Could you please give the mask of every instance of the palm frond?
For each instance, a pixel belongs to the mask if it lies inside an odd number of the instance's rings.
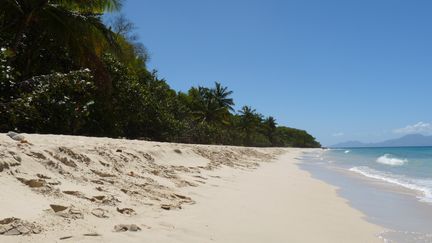
[[[62,6],[56,5],[48,5],[39,14],[37,26],[42,26],[50,36],[58,42],[63,44],[77,60],[84,64],[89,63],[88,56],[99,56],[106,50],[116,48],[116,43],[113,34],[102,22],[99,15],[89,14],[81,14],[69,11]]]
[[[122,5],[122,0],[53,0],[49,3],[56,5],[60,5],[66,8],[77,11],[81,12],[90,13],[97,13],[112,12],[120,10]]]

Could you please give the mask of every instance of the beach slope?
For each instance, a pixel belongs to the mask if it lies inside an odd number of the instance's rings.
[[[296,164],[301,162],[298,158],[304,150],[299,149],[251,148],[161,143],[134,140],[48,135],[24,135],[24,139],[14,140],[0,133],[0,242],[209,242],[380,242],[377,236],[383,229],[365,221],[361,213],[349,207],[346,201],[337,195],[336,188],[314,179],[306,172],[299,169]]]

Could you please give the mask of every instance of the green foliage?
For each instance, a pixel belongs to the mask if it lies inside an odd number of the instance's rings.
[[[320,143],[317,142],[314,137],[307,133],[306,131],[292,128],[285,127],[281,126],[276,129],[276,146],[287,147],[302,147],[304,148],[309,147],[316,148],[321,147]]]
[[[50,4],[57,4],[74,11],[85,12],[89,12],[102,14],[106,11],[110,12],[119,10],[121,7],[121,1],[117,0],[85,0],[87,1],[79,0],[54,0],[50,2],[52,3]]]
[[[239,127],[245,135],[244,138],[244,144],[250,146],[254,145],[254,141],[258,140],[257,138],[259,134],[259,126],[262,120],[262,115],[256,112],[256,110],[251,108],[250,106],[243,106],[241,110],[239,111],[240,115],[239,114],[240,120]]]
[[[12,67],[8,65],[7,50],[6,48],[0,46],[0,129],[10,126],[8,115],[8,109],[9,109],[7,105],[10,100],[14,98],[18,93],[13,91],[15,83],[14,71]]]
[[[182,112],[185,108],[181,106],[175,91],[171,90],[165,81],[158,79],[156,73],[145,73],[145,75],[139,75],[125,65],[113,56],[108,54],[104,56],[104,62],[112,80],[112,93],[109,101],[109,105],[111,109],[107,109],[111,115],[105,114],[111,125],[111,136],[122,136],[134,138],[143,138],[159,140],[169,140],[178,135],[178,131],[183,125],[181,121],[175,116],[180,116]],[[103,131],[102,135],[108,133]]]
[[[225,124],[228,122],[229,112],[232,108],[234,104],[233,99],[229,97],[232,93],[232,91],[228,91],[227,87],[223,87],[220,83],[216,82],[214,88],[198,87],[193,87],[189,90],[187,95],[183,94],[183,100],[192,112],[192,116],[196,123],[207,123],[215,125],[223,123]]]
[[[264,120],[262,124],[263,133],[265,134],[268,139],[268,140],[272,145],[276,143],[277,133],[276,135],[277,125],[276,120],[271,116],[270,116]]]
[[[5,110],[3,116],[12,126],[29,132],[46,133],[80,134],[88,120],[94,101],[94,87],[89,70],[73,71],[67,74],[55,73],[50,75],[38,76],[20,83],[16,83],[13,88],[19,95],[5,104]]]
[[[2,98],[6,98],[6,94],[7,94],[11,93],[11,89],[15,83],[14,80],[14,71],[12,67],[8,64],[7,53],[7,49],[3,47],[0,47],[0,99]]]
[[[18,1],[0,0],[0,75],[0,132],[14,130],[26,132],[72,134],[132,138],[176,142],[249,146],[274,146],[319,147],[319,143],[305,131],[276,125],[276,120],[271,116],[266,118],[249,106],[245,106],[236,114],[234,110],[233,92],[218,82],[212,87],[191,87],[186,93],[173,91],[165,80],[159,78],[156,71],[149,71],[146,66],[146,62],[149,58],[145,48],[134,33],[134,25],[122,15],[114,20],[110,26],[104,23],[100,17],[106,12],[119,10],[121,4],[121,0],[22,0]]]
[[[6,40],[7,48],[14,54],[9,63],[21,68],[21,78],[26,79],[36,75],[46,74],[53,71],[64,72],[75,70],[79,67],[87,67],[99,72],[105,71],[101,66],[100,57],[104,52],[116,50],[117,46],[114,42],[113,34],[102,22],[100,16],[106,10],[115,10],[120,8],[120,0],[90,0],[86,1],[76,0],[23,0],[19,1],[5,0],[0,0],[0,30]],[[61,58],[56,58],[56,55],[52,56],[52,52],[61,53]],[[46,58],[50,61],[48,66],[40,64],[46,64]]]

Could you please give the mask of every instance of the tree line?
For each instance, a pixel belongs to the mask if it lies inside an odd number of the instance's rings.
[[[275,146],[320,147],[319,143],[306,131],[278,125],[273,116],[265,117],[250,106],[245,106],[236,112],[234,108],[233,92],[219,82],[215,82],[213,87],[192,87],[186,92],[177,92],[171,88],[165,80],[159,78],[156,71],[147,69],[148,53],[134,33],[134,26],[123,14],[110,21],[103,20],[104,13],[120,11],[121,0],[0,0],[0,132],[12,130],[23,132],[118,137],[174,142],[252,146]]]

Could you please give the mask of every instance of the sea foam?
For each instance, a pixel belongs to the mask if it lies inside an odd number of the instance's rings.
[[[403,187],[412,190],[422,193],[422,197],[419,197],[420,201],[432,203],[432,180],[426,179],[415,179],[404,176],[392,174],[393,173],[384,172],[372,169],[366,166],[359,167],[354,167],[349,170],[357,173],[367,177],[383,181]]]
[[[377,158],[376,162],[379,163],[392,166],[400,166],[408,162],[408,160],[406,159],[402,159],[394,157],[390,154],[384,154],[384,155]]]

